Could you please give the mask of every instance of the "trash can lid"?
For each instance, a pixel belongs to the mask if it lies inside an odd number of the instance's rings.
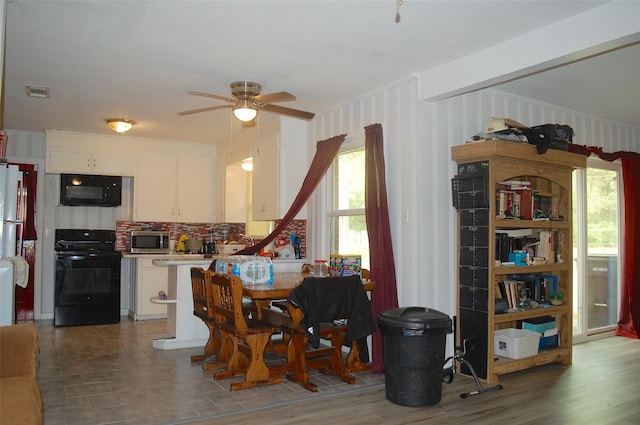
[[[452,323],[451,318],[447,315],[439,311],[433,309],[422,307],[417,307],[403,307],[387,310],[381,313],[378,318],[378,324],[390,327],[394,327],[416,329],[446,329],[450,334]]]

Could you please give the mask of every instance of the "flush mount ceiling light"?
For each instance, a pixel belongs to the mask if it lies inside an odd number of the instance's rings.
[[[252,171],[253,167],[253,165],[252,158],[247,158],[243,160],[242,159],[241,165],[242,169],[246,171]]]
[[[257,114],[257,110],[253,108],[253,106],[249,99],[245,98],[238,103],[233,109],[234,116],[239,120],[245,122],[251,121],[255,118]]]
[[[125,132],[131,129],[135,123],[134,121],[125,119],[107,119],[108,126],[113,130],[120,134]]]

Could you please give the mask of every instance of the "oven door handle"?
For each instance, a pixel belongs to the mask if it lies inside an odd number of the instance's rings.
[[[64,255],[62,256],[58,256],[59,261],[60,260],[77,261],[87,260],[92,256],[88,255]]]
[[[97,254],[82,254],[80,255],[58,255],[56,259],[63,260],[76,261],[80,261],[99,258],[106,259],[113,258],[117,258],[117,256],[108,256]]]

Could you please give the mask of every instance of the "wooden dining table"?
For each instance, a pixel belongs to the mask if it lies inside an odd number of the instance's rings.
[[[266,320],[278,324],[291,324],[291,319],[284,314],[273,310],[270,306],[272,301],[286,299],[294,288],[300,284],[304,278],[310,276],[308,273],[292,272],[283,272],[279,273],[274,273],[274,284],[243,285],[243,295],[252,299],[257,308],[257,317],[262,320]],[[359,371],[372,369],[370,364],[363,362],[357,350],[352,349],[346,360],[346,367],[351,371]],[[365,291],[370,292],[376,289],[376,283],[368,279],[362,280]]]
[[[297,272],[283,272],[279,273],[274,273],[274,284],[243,285],[243,295],[252,299],[256,305],[258,311],[257,315],[259,319],[262,319],[263,307],[269,307],[272,300],[286,299],[294,288],[300,284],[304,278],[311,275]],[[367,279],[363,279],[363,283],[365,290],[369,292],[374,290],[376,286],[375,282]]]

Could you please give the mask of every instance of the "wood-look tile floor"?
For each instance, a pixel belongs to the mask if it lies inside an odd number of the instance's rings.
[[[552,364],[500,377],[504,389],[462,399],[460,393],[476,390],[472,379],[457,376],[452,384],[443,384],[442,400],[434,406],[406,407],[392,403],[385,398],[384,374],[357,373],[358,383],[352,387],[334,378],[316,375],[312,379],[321,386],[320,392],[313,394],[285,380],[283,384],[231,393],[228,388],[231,380],[214,381],[188,359],[200,349],[169,350],[153,350],[151,340],[165,336],[165,320],[134,322],[124,318],[119,325],[54,328],[50,322],[38,322],[39,346],[39,383],[43,394],[45,425],[114,424],[178,424],[210,425],[243,424],[247,425],[340,424],[460,424],[491,425],[499,423],[512,425],[555,424],[616,424],[627,425],[640,423],[640,340],[612,337],[575,345],[572,366]]]
[[[384,375],[367,372],[353,373],[358,377],[356,385],[347,385],[335,377],[313,374],[313,380],[320,388],[319,393],[312,393],[284,379],[282,384],[265,387],[258,387],[232,393],[229,389],[230,383],[243,378],[214,381],[211,373],[204,374],[201,364],[190,363],[190,355],[202,353],[202,348],[171,350],[159,350],[152,348],[152,339],[167,337],[165,320],[133,321],[123,316],[120,324],[70,327],[54,327],[51,321],[37,321],[39,353],[38,380],[43,397],[45,425],[79,425],[124,424],[149,425],[183,423],[193,419],[204,418],[251,410],[271,405],[280,405],[302,400],[371,387],[384,388]]]
[[[442,400],[437,405],[422,407],[406,407],[391,403],[385,398],[385,388],[365,389],[348,394],[314,399],[288,406],[263,409],[258,412],[247,412],[209,420],[193,421],[190,425],[259,425],[338,424],[342,425],[369,424],[401,425],[408,424],[432,425],[455,424],[492,425],[498,424],[513,425],[640,425],[640,340],[613,336],[608,338],[575,345],[572,366],[552,364],[500,377],[503,389],[461,399],[460,394],[474,390],[475,386],[470,378],[456,377],[451,385],[443,385]]]

